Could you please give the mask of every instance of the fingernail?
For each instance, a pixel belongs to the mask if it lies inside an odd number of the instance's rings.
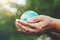
[[[19,28],[18,31],[21,31]]]
[[[18,19],[15,20],[18,21]]]

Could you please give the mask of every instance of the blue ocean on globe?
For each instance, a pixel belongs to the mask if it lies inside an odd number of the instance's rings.
[[[22,20],[27,21],[29,21],[27,20],[33,17],[38,16],[38,13],[34,11],[26,11],[22,14],[21,18]]]

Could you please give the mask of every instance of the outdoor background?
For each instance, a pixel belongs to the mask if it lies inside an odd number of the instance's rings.
[[[0,40],[36,40],[37,36],[35,34],[34,36],[25,34],[23,33],[18,32],[15,26],[15,19],[20,18],[20,17],[25,11],[30,10],[36,11],[37,13],[41,15],[41,14],[48,15],[55,18],[60,18],[60,0],[0,0]]]

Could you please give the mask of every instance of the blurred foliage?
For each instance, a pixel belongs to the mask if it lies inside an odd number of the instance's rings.
[[[0,9],[0,40],[36,40],[37,36],[28,35],[23,33],[18,32],[15,26],[15,20],[16,18],[20,18],[21,14],[24,14],[22,13],[28,10],[33,10],[37,12],[38,14],[42,14],[47,15],[58,18],[60,18],[59,14],[60,16],[60,0],[27,0],[27,2],[25,6],[23,6],[15,4],[12,3],[12,7],[17,8],[17,12],[16,15],[13,15],[13,13],[4,9],[5,8],[0,7],[1,11]]]

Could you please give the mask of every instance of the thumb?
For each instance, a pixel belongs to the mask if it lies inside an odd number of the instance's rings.
[[[33,23],[40,21],[40,17],[39,16],[35,16],[35,17],[29,19],[28,22]]]

